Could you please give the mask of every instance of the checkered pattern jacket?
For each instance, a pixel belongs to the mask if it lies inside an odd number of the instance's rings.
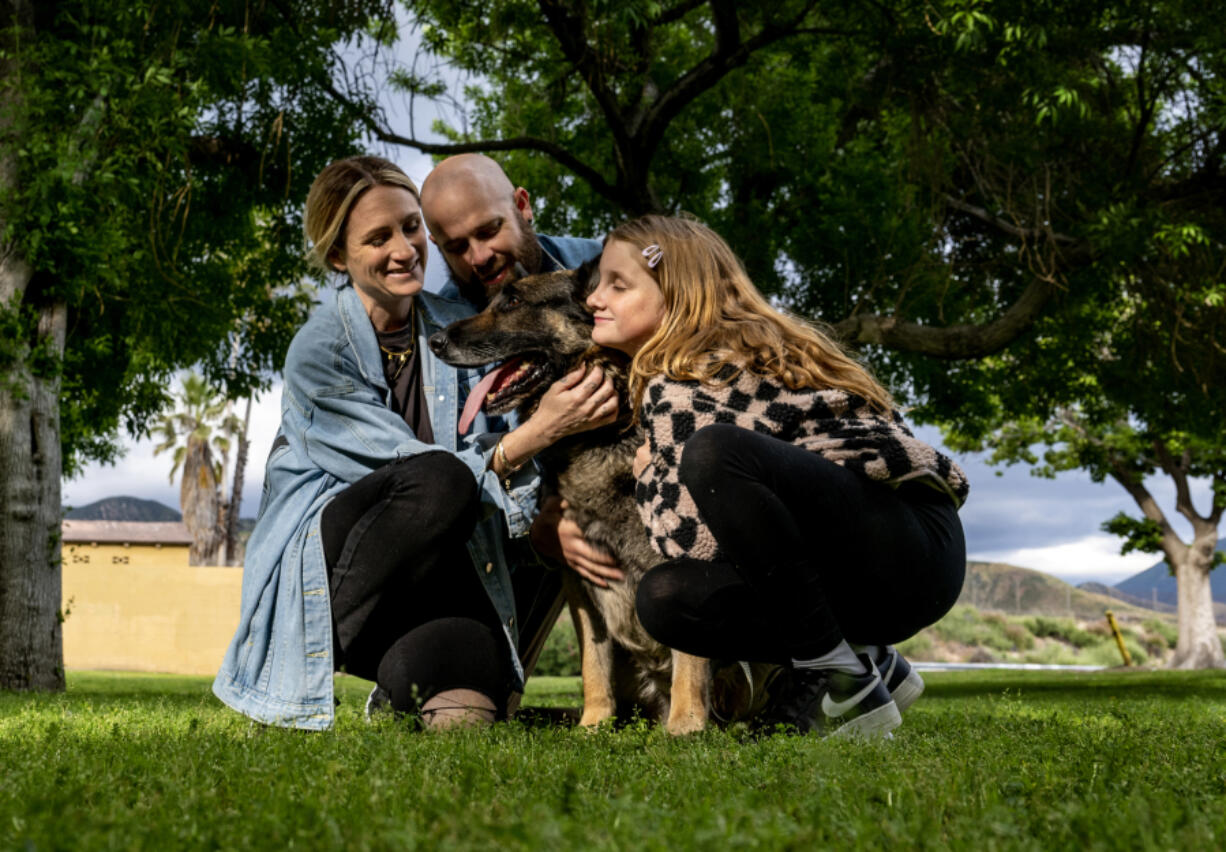
[[[717,545],[678,474],[683,443],[700,428],[715,423],[729,423],[790,442],[874,480],[896,485],[907,480],[920,480],[944,492],[960,507],[970,490],[964,472],[952,460],[912,435],[897,409],[884,417],[861,396],[843,390],[789,390],[775,381],[744,371],[731,384],[717,385],[655,377],[647,385],[639,417],[648,435],[652,461],[637,480],[636,499],[654,549],[665,558],[684,556],[702,559],[717,558]]]

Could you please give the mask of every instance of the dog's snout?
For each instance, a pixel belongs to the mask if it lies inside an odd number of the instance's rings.
[[[432,351],[438,356],[442,356],[448,345],[448,336],[446,330],[442,330],[432,334],[428,340],[429,345]]]

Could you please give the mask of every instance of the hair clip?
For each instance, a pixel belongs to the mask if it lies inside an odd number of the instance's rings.
[[[652,244],[643,249],[641,253],[646,258],[649,268],[654,269],[660,262],[663,256],[663,251],[658,244]]]

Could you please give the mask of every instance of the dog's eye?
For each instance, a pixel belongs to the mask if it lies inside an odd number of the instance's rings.
[[[503,303],[503,310],[511,310],[520,306],[522,300],[517,296],[512,295],[505,299]]]

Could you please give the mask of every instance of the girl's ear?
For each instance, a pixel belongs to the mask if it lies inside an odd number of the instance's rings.
[[[585,304],[588,297],[598,284],[600,255],[594,258],[584,262],[575,270],[573,282],[574,296],[579,303]]]

